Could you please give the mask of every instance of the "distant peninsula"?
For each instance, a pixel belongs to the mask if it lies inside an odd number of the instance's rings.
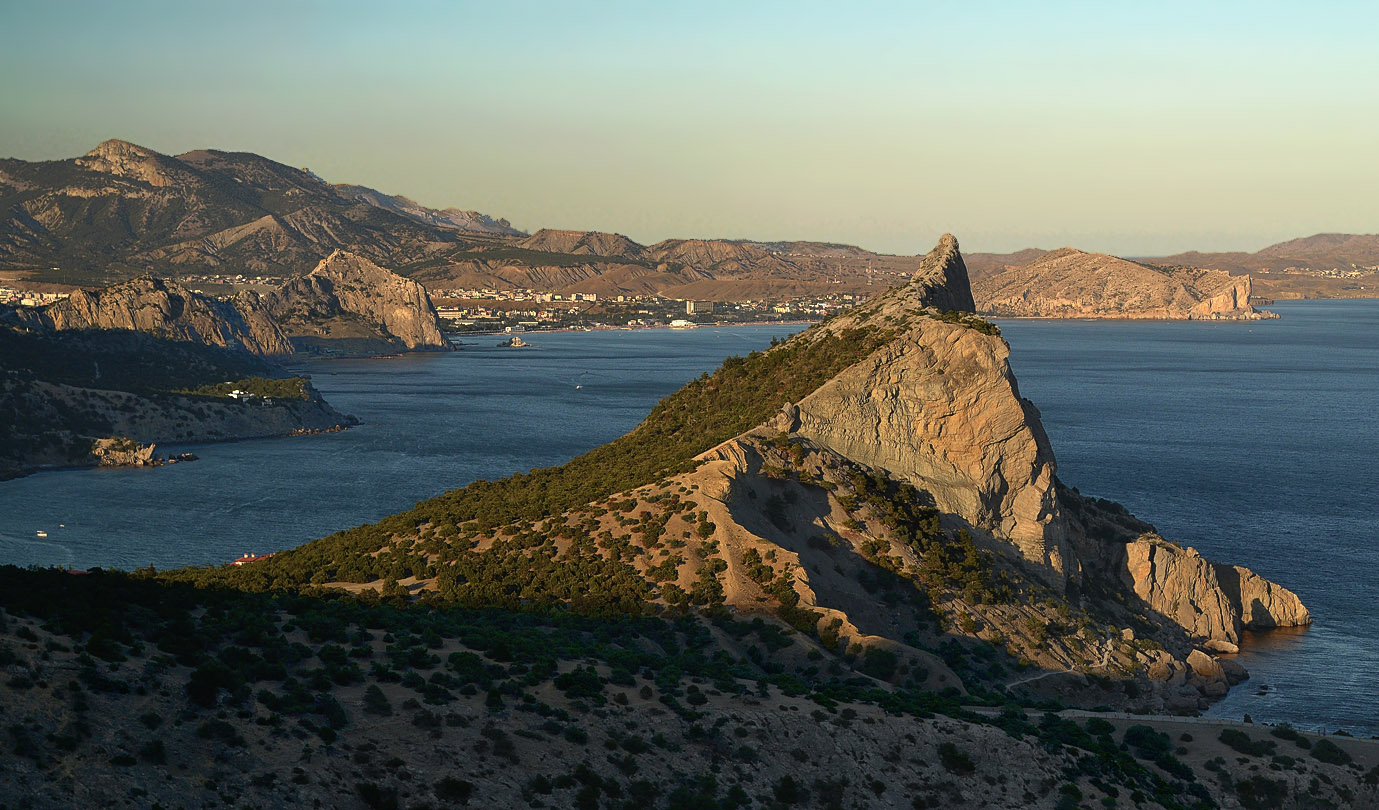
[[[978,311],[1000,317],[1184,320],[1260,320],[1278,317],[1275,313],[1255,308],[1251,302],[1252,280],[1249,275],[1233,276],[1224,271],[1181,267],[1165,267],[1069,248],[1044,253],[1025,264],[1004,266],[972,283]]]

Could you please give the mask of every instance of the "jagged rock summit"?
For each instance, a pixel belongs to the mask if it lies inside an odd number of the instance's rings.
[[[899,334],[884,347],[832,379],[797,404],[800,434],[847,457],[898,476],[933,494],[939,508],[1018,546],[1026,558],[1064,576],[1068,573],[1067,533],[1054,492],[1054,458],[1034,405],[1020,396],[1008,363],[1009,348],[1000,337],[972,327],[985,322],[941,319],[944,312],[973,312],[972,295],[956,238],[947,233],[923,261],[910,282],[824,326],[835,333],[862,328],[899,328]]]
[[[335,250],[309,273],[291,280],[267,297],[265,304],[297,346],[324,352],[375,353],[390,351],[448,351],[454,349],[442,332],[439,317],[424,286],[379,266],[368,259],[343,250]]]
[[[18,315],[27,326],[54,330],[87,329],[132,330],[159,335],[170,339],[243,350],[259,356],[289,355],[293,353],[292,345],[256,296],[250,293],[242,293],[230,301],[221,301],[190,291],[177,282],[148,276],[142,276],[126,282],[97,290],[77,290],[68,298],[34,311],[20,310]]]
[[[912,277],[911,284],[919,287],[915,293],[926,306],[933,306],[943,311],[975,312],[975,306],[967,272],[956,237],[946,233],[940,239],[937,245],[923,260],[920,267]]]

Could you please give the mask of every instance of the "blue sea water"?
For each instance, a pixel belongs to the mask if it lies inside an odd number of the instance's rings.
[[[1022,395],[1037,403],[1056,455],[1061,480],[1085,493],[1119,501],[1167,537],[1219,561],[1243,565],[1295,591],[1314,615],[1314,626],[1300,633],[1273,632],[1250,639],[1239,659],[1253,676],[1209,711],[1214,716],[1276,721],[1367,735],[1379,735],[1379,617],[1374,608],[1379,569],[1379,300],[1277,302],[1280,320],[1254,323],[1001,321]]]
[[[1297,591],[1317,621],[1308,631],[1253,638],[1240,657],[1254,677],[1212,708],[1213,714],[1379,735],[1379,621],[1371,607],[1379,570],[1379,418],[1379,300],[1278,303],[1282,320],[1258,323],[1001,321],[1022,393],[1039,405],[1065,482],[1086,493],[1120,501],[1167,536],[1222,561],[1245,565]],[[746,353],[800,327],[756,327],[537,334],[533,350],[499,349],[497,337],[470,338],[460,353],[374,360],[316,361],[302,366],[331,403],[363,419],[362,426],[339,434],[193,446],[201,461],[154,469],[60,471],[0,483],[0,563],[132,567],[222,563],[243,553],[279,550],[410,507],[414,502],[475,480],[558,463],[626,432],[662,397],[730,355]]]
[[[166,445],[160,451],[195,451],[200,461],[161,467],[52,471],[0,483],[0,563],[135,568],[225,563],[243,554],[281,550],[406,509],[419,501],[482,478],[492,479],[560,463],[619,436],[638,424],[656,402],[699,374],[716,368],[725,357],[767,347],[772,339],[801,329],[799,325],[528,334],[529,349],[499,348],[500,336],[466,337],[459,352],[376,359],[310,361],[299,368],[337,409],[363,420],[360,426],[335,434],[200,445]]]

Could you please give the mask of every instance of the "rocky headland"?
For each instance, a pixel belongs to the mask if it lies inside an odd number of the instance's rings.
[[[450,351],[454,347],[444,336],[437,313],[423,285],[387,270],[360,256],[337,249],[305,275],[292,279],[266,297],[264,305],[300,350],[331,354],[383,354],[404,351]]]
[[[1059,483],[1055,457],[1035,406],[1022,397],[1009,366],[1009,348],[995,327],[978,317],[957,240],[946,235],[905,285],[820,324],[743,363],[727,361],[717,377],[695,382],[667,400],[634,432],[561,468],[531,473],[571,504],[543,496],[539,510],[514,501],[511,510],[541,519],[527,523],[493,509],[503,496],[483,495],[484,507],[470,507],[466,489],[399,517],[411,531],[371,533],[360,543],[407,548],[438,532],[470,525],[459,537],[429,550],[420,588],[463,599],[443,572],[474,554],[521,555],[504,538],[512,533],[551,538],[558,561],[569,547],[565,532],[617,538],[625,534],[621,512],[679,528],[677,513],[691,499],[696,510],[683,534],[700,533],[692,555],[677,553],[661,564],[653,542],[629,563],[628,575],[659,583],[647,598],[668,605],[715,582],[725,607],[744,613],[783,616],[831,652],[879,645],[950,685],[989,683],[987,675],[961,670],[933,653],[947,639],[960,638],[997,649],[1007,673],[994,682],[1086,704],[1113,704],[1149,711],[1196,711],[1244,675],[1233,665],[1203,666],[1239,643],[1241,630],[1307,624],[1311,617],[1293,593],[1244,569],[1215,564],[1161,537],[1118,505],[1083,496]],[[878,577],[925,594],[919,607],[898,610],[885,588],[858,586]],[[703,446],[657,473],[643,457],[663,458],[666,441],[688,453],[683,437],[701,430]],[[330,555],[335,539],[275,557],[273,568]],[[757,375],[799,369],[754,397]],[[497,484],[499,493],[526,487],[522,476]],[[1086,690],[1087,676],[1105,679],[1106,688]],[[1049,677],[1018,674],[1033,666]],[[485,514],[475,527],[470,508]],[[579,491],[599,496],[577,502]]]
[[[1065,248],[1040,255],[1029,263],[986,274],[972,285],[979,312],[1002,317],[1147,319],[1160,320],[1259,320],[1278,317],[1273,313],[1251,306],[1252,281],[1250,275],[1232,276],[1225,271],[1150,265],[1101,254]]]
[[[0,409],[24,415],[0,448],[0,481],[46,469],[100,466],[157,466],[154,443],[194,443],[294,436],[343,429],[358,421],[333,409],[309,383],[304,383],[302,397],[238,399],[228,397],[92,388],[39,380],[0,382]]]

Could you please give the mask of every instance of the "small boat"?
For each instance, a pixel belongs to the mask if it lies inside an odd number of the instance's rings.
[[[36,531],[36,538],[48,538],[48,532],[41,530]]]

